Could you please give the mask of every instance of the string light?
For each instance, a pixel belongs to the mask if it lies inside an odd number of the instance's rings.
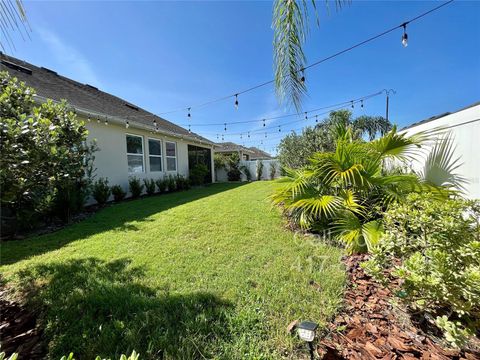
[[[217,141],[219,139],[219,135],[217,133],[216,137]]]
[[[315,115],[315,122],[318,123],[318,115]]]
[[[248,138],[250,138],[250,132],[248,132]]]
[[[127,119],[125,126],[128,130],[129,127],[129,122]]]
[[[157,122],[155,118],[153,121],[154,128],[155,127],[157,127]]]
[[[243,134],[241,132],[240,137],[240,139],[243,139]]]
[[[105,118],[105,122],[104,123],[107,127],[108,125],[108,120],[106,116]]]
[[[401,41],[403,46],[406,47],[408,46],[408,33],[407,35],[406,30],[407,22],[406,22],[402,24],[403,30],[402,41]]]
[[[227,131],[227,125],[228,124],[224,123],[224,131]]]
[[[224,141],[224,135],[222,133],[222,141]]]
[[[281,126],[279,124],[278,128],[278,132],[281,132]]]
[[[189,106],[188,111],[187,117],[190,118],[191,118],[191,109]]]
[[[265,138],[267,138],[267,132],[265,132]]]
[[[361,101],[361,108],[364,108],[363,98]]]
[[[239,105],[238,98],[238,94],[235,94],[235,109],[238,110]]]
[[[266,126],[265,119],[263,119],[263,127],[265,127]]]
[[[301,77],[300,79],[301,83],[305,83],[305,74],[304,70],[306,70],[302,68],[301,71],[302,76]]]
[[[353,110],[354,106],[354,102],[352,99],[351,103],[351,107]]]
[[[97,123],[100,123],[100,120],[98,116],[97,119]]]
[[[88,123],[89,122],[91,121],[90,116],[90,114],[88,114],[87,119]]]
[[[305,114],[305,120],[308,120],[307,112],[303,113]]]
[[[191,133],[191,125],[189,125],[188,130],[189,133]]]

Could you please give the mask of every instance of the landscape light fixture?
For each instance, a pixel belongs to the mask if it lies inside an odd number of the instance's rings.
[[[308,343],[309,347],[310,354],[310,358],[313,360],[314,358],[314,352],[313,343],[312,343],[315,337],[315,333],[317,328],[318,328],[318,324],[314,322],[308,321],[302,321],[297,327],[297,332],[300,339]]]
[[[409,46],[408,45],[408,34],[406,33],[406,29],[407,23],[403,23],[405,24],[402,24],[403,30],[402,41],[402,45],[405,47]]]

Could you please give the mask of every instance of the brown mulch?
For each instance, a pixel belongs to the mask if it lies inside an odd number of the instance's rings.
[[[23,359],[38,360],[46,358],[46,348],[42,340],[42,331],[37,323],[37,316],[20,304],[5,298],[6,291],[4,287],[0,287],[0,337],[1,351],[6,353],[8,356],[15,352],[19,354],[18,359]]]
[[[407,360],[414,359],[432,360],[455,359],[480,359],[480,352],[472,351],[463,351],[444,348],[433,340],[433,337],[426,334],[410,318],[407,312],[392,305],[393,290],[398,289],[398,284],[394,281],[390,284],[388,289],[373,281],[360,267],[360,263],[367,259],[366,255],[355,255],[345,258],[348,276],[348,288],[345,294],[345,309],[330,325],[330,331],[329,335],[320,340],[317,352],[322,355],[324,359],[403,359]]]

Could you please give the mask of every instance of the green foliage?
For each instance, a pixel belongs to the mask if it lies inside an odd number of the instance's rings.
[[[226,158],[227,175],[228,181],[240,181],[241,177],[240,162],[240,158],[238,153],[234,153],[227,157]]]
[[[119,202],[123,200],[125,198],[126,194],[126,193],[120,185],[115,185],[111,187],[111,192],[114,198],[115,203],[116,202]]]
[[[459,346],[464,343],[467,335],[480,325],[480,203],[456,199],[437,200],[433,194],[409,194],[406,202],[393,204],[384,216],[385,233],[382,240],[374,251],[371,260],[365,264],[366,270],[380,280],[384,280],[383,270],[393,269],[392,275],[401,279],[401,299],[409,304],[414,309],[419,309],[435,317],[437,325],[444,330],[446,339],[453,345]],[[395,260],[401,260],[401,265],[395,265]]]
[[[9,357],[7,357],[5,352],[0,352],[0,360],[17,360],[18,356],[18,354],[16,353],[11,354]]]
[[[168,184],[165,178],[160,178],[156,180],[156,182],[157,188],[159,193],[165,193],[167,189]]]
[[[143,179],[144,184],[146,192],[149,195],[154,195],[155,193],[156,188],[156,184],[154,179]]]
[[[119,360],[140,360],[140,354],[139,354],[135,352],[137,351],[133,350],[130,356],[128,356],[124,354],[120,355]],[[67,356],[61,356],[63,357],[59,360],[75,360],[74,355],[75,354],[71,353]],[[94,359],[97,360],[111,360],[111,358],[106,359],[99,356],[98,356]],[[2,359],[0,358],[0,360],[4,360]]]
[[[178,173],[175,179],[177,188],[177,190],[182,191],[190,189],[191,185],[191,181],[183,176],[179,174]]]
[[[352,120],[352,113],[348,110],[331,111],[329,117],[323,120],[314,127],[305,127],[301,134],[292,133],[284,137],[279,144],[279,152],[278,157],[282,167],[295,168],[299,168],[308,165],[310,158],[317,152],[334,152],[337,138],[341,135],[337,131],[343,131],[348,128],[351,128],[351,135],[353,139],[358,140],[367,137],[373,140],[376,135],[384,135],[392,128],[392,124],[382,117],[362,116]]]
[[[382,213],[392,202],[401,201],[409,192],[434,191],[440,196],[448,194],[446,189],[432,185],[415,175],[388,171],[386,165],[390,159],[403,160],[414,154],[419,148],[424,140],[422,136],[408,137],[396,132],[395,128],[379,139],[369,142],[355,138],[353,126],[337,122],[334,129],[336,139],[334,152],[315,153],[309,161],[309,165],[301,169],[286,169],[287,176],[280,181],[285,185],[278,189],[272,197],[274,203],[282,205],[286,213],[294,223],[307,230],[333,232],[336,238],[346,244],[348,253],[371,251],[380,237],[382,229],[381,223]]]
[[[3,209],[7,209],[25,226],[30,226],[38,219],[53,215],[67,221],[82,208],[89,193],[93,171],[93,154],[96,150],[96,145],[86,143],[88,132],[82,121],[77,120],[76,115],[65,102],[57,103],[50,101],[37,106],[33,99],[35,90],[9,76],[7,72],[0,72],[1,93],[0,98],[0,151],[2,155],[2,165],[0,171],[1,205]]]
[[[104,205],[108,200],[112,192],[108,184],[108,179],[106,178],[99,178],[98,180],[94,182],[92,190],[92,195],[99,205]]]
[[[169,192],[173,192],[177,190],[177,186],[176,179],[174,176],[170,175],[166,178],[167,188]]]
[[[142,194],[144,187],[145,186],[141,184],[140,179],[139,179],[136,177],[130,177],[128,181],[129,183],[129,190],[131,194],[132,198],[138,198]]]
[[[257,180],[261,180],[263,172],[264,164],[262,160],[260,160],[257,162],[256,173]]]
[[[252,179],[252,175],[249,167],[247,166],[241,166],[240,169],[241,171],[245,176],[248,182],[250,182]]]
[[[206,177],[209,173],[208,167],[204,164],[197,164],[191,169],[189,177],[192,184],[195,185],[200,185],[205,184],[206,180]]]
[[[277,171],[277,166],[275,162],[270,162],[270,178],[271,180],[275,179],[275,178]]]

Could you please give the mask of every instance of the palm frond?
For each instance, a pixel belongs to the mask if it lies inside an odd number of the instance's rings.
[[[15,50],[14,42],[11,34],[14,32],[18,32],[24,41],[25,37],[29,37],[29,31],[30,31],[26,14],[23,4],[21,0],[16,0],[14,5],[10,0],[6,1],[0,1],[0,30],[1,34],[0,39],[0,47],[5,53],[7,45],[11,51]]]
[[[418,154],[418,149],[422,147],[429,138],[425,133],[419,133],[412,136],[408,136],[398,133],[395,126],[390,131],[381,138],[374,140],[369,143],[371,148],[375,150],[380,158],[395,158],[404,161],[412,158]]]
[[[377,220],[373,220],[362,225],[362,234],[364,242],[366,245],[369,252],[371,252],[379,242],[383,234],[383,226],[381,222]]]
[[[337,196],[329,195],[321,195],[315,197],[307,198],[303,198],[296,201],[289,205],[288,209],[301,209],[302,212],[309,215],[312,218],[320,219],[323,218],[334,218],[338,214],[339,210],[343,208],[343,199]]]

